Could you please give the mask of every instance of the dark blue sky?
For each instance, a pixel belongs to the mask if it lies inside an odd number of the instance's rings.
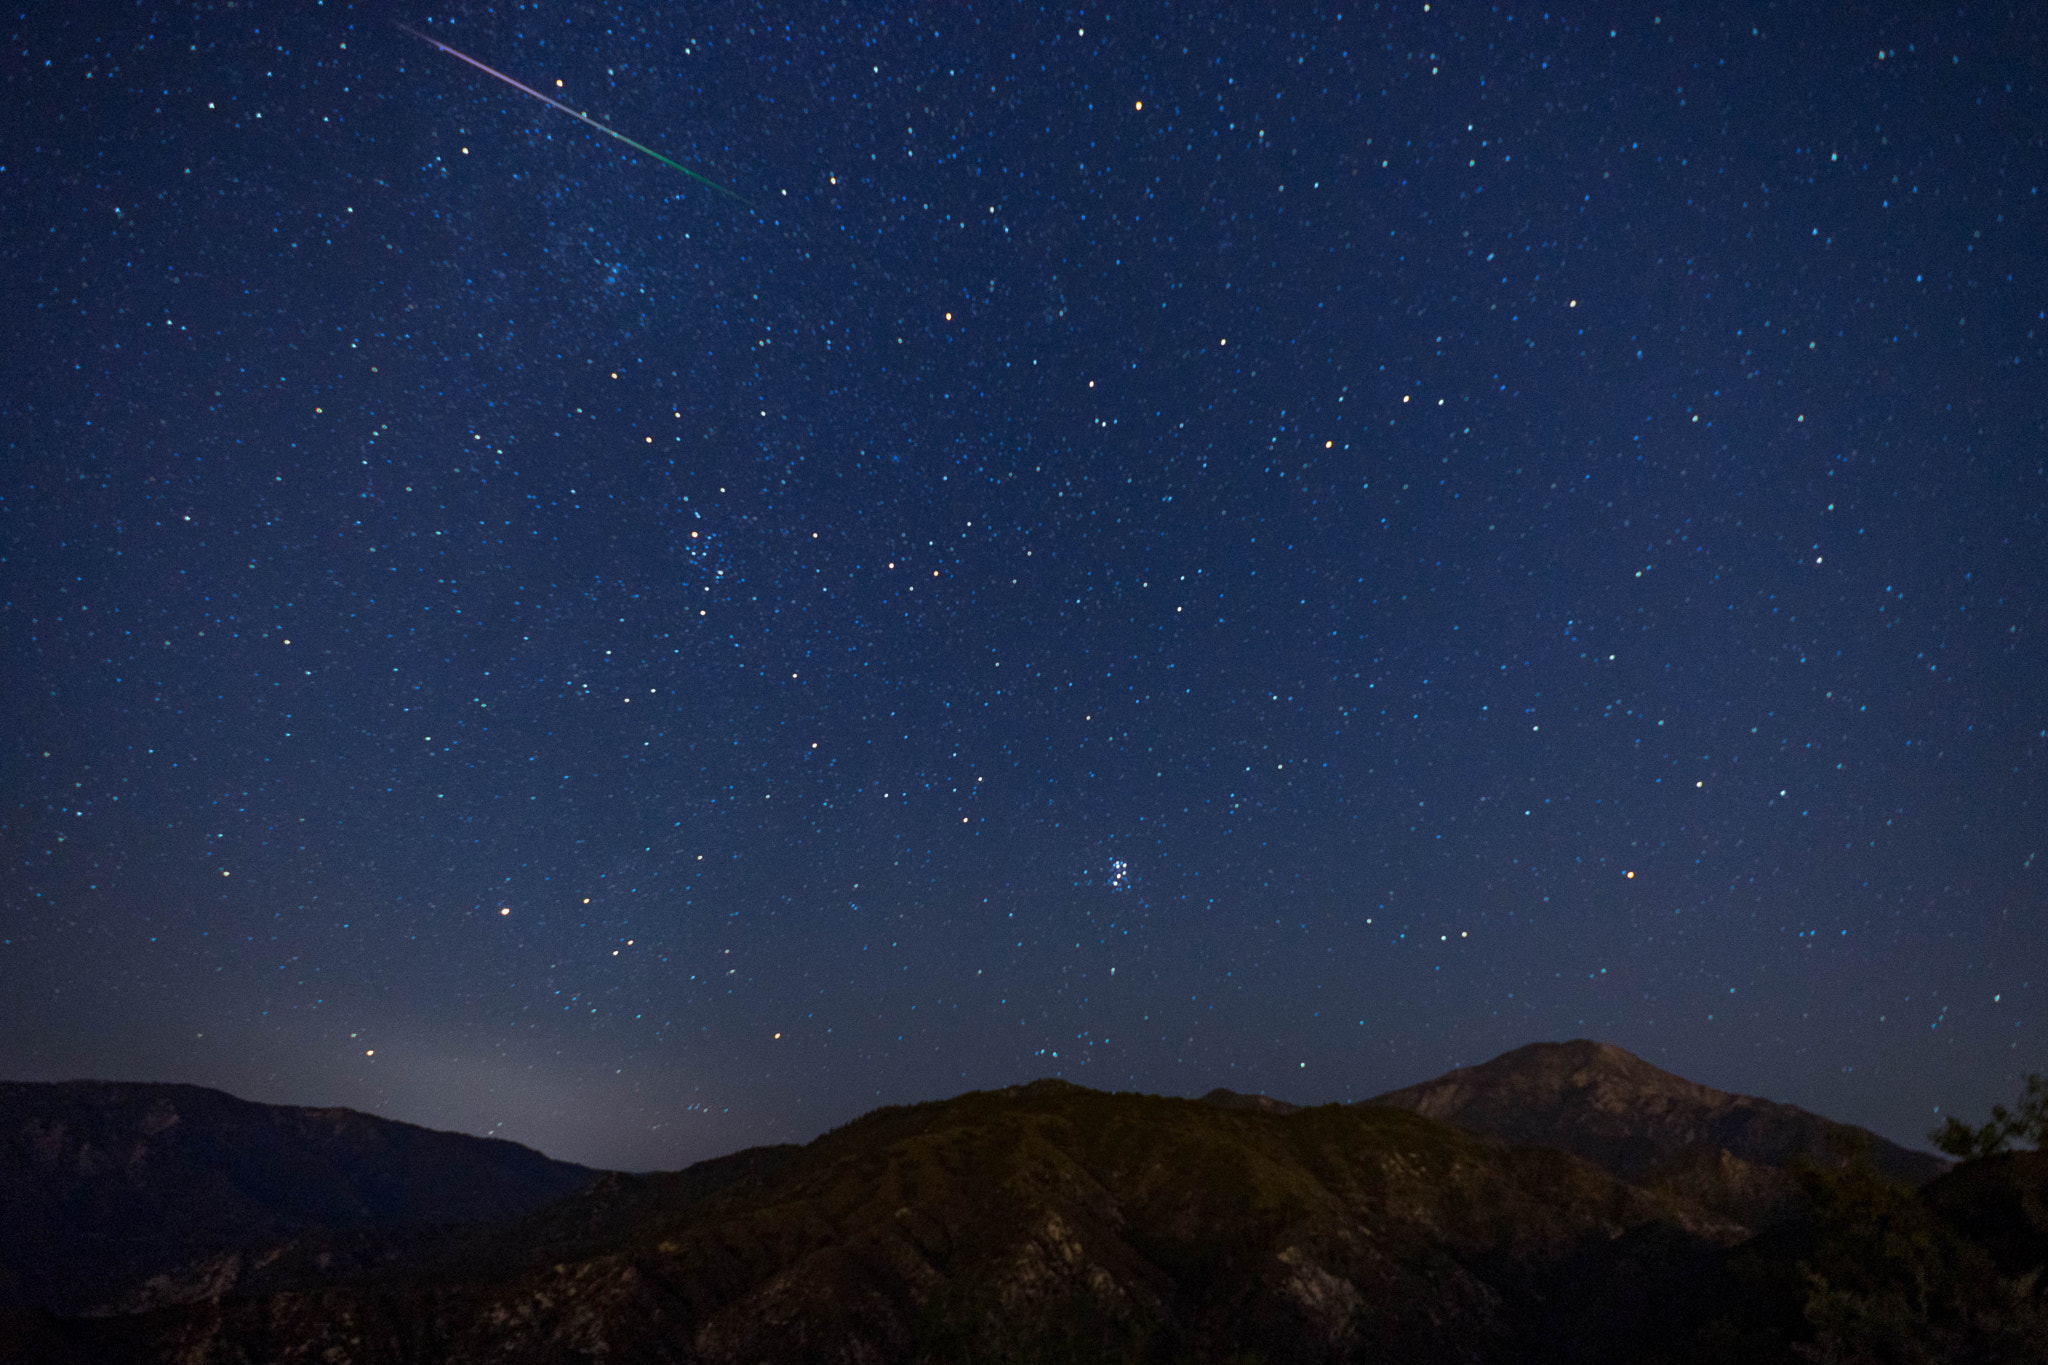
[[[0,904],[0,1075],[179,1080],[517,1138],[569,1159],[639,1168],[812,1135],[869,1107],[1056,1073],[1098,1087],[1356,1099],[1541,1038],[1606,1038],[1698,1081],[1793,1102],[1914,1142],[1950,1107],[1978,1115],[2043,1064],[2048,295],[2048,41],[2024,5],[1914,17],[1764,5],[1608,21],[1460,3],[1307,8],[794,4],[616,8],[580,3],[417,12],[355,6],[41,5],[8,23],[0,275],[8,302],[0,524],[6,727]],[[409,23],[733,189],[728,199],[399,31]]]

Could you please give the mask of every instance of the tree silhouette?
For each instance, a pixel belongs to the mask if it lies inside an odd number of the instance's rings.
[[[1993,1105],[1990,1122],[1974,1128],[1951,1115],[1943,1126],[1930,1131],[1929,1138],[1944,1152],[1963,1161],[1974,1160],[2006,1150],[2016,1141],[2038,1149],[2048,1144],[2048,1082],[2038,1073],[2026,1075],[2024,1088],[2016,1113],[2010,1113],[2001,1105]]]

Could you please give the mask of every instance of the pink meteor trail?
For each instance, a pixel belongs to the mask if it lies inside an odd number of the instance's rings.
[[[746,200],[730,189],[711,180],[664,155],[631,139],[590,117],[430,36],[395,20],[395,27],[510,85],[516,89],[659,161],[744,204]]]

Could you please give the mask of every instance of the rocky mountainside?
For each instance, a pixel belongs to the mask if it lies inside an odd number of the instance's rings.
[[[1529,1044],[1490,1061],[1367,1100],[1368,1104],[1390,1105],[1518,1142],[1553,1146],[1577,1153],[1626,1178],[1637,1177],[1699,1148],[1719,1148],[1746,1162],[1782,1168],[1796,1156],[1833,1166],[1844,1158],[1835,1141],[1845,1136],[1865,1147],[1877,1168],[1900,1180],[1919,1185],[1947,1171],[1949,1163],[1936,1156],[1903,1148],[1863,1129],[1835,1122],[1792,1105],[1716,1090],[1665,1071],[1612,1044],[1579,1040]]]
[[[1860,1151],[1884,1174],[1917,1187],[1944,1173],[1950,1164],[1933,1155],[1901,1147],[1875,1134],[1775,1101],[1719,1091],[1665,1071],[1612,1044],[1579,1040],[1527,1045],[1487,1062],[1364,1101],[1374,1105],[1391,1105],[1517,1143],[1540,1144],[1574,1152],[1626,1180],[1689,1199],[1742,1223],[1758,1227],[1782,1217],[1797,1203],[1798,1191],[1786,1168],[1797,1157],[1828,1167],[1841,1166],[1850,1150]]]
[[[282,1200],[302,1221],[279,1236],[156,1271],[175,1291],[126,1298],[114,1313],[82,1317],[0,1273],[0,1361],[25,1365],[235,1365],[298,1360],[364,1365],[601,1360],[613,1365],[814,1362],[1186,1361],[1757,1362],[1791,1365],[1794,1345],[1857,1359],[1855,1344],[1908,1328],[1934,1347],[1888,1360],[2048,1359],[2038,1271],[2048,1258],[2048,1156],[2030,1153],[1968,1165],[1917,1193],[1868,1164],[1787,1173],[1766,1158],[1809,1150],[1805,1139],[1727,1149],[1758,1129],[1699,1117],[1767,1104],[1692,1086],[1616,1050],[1570,1044],[1520,1051],[1517,1081],[1495,1063],[1443,1079],[1466,1097],[1520,1085],[1539,1128],[1578,1141],[1559,1114],[1585,1108],[1596,1139],[1627,1137],[1617,1097],[1636,1086],[1650,1148],[1622,1145],[1642,1184],[1560,1146],[1510,1141],[1391,1104],[1304,1106],[1219,1090],[1197,1101],[1097,1092],[1052,1080],[870,1114],[807,1145],[756,1149],[663,1175],[563,1172],[576,1183],[555,1202],[491,1221],[382,1221],[335,1193]],[[1803,1203],[1763,1236],[1663,1175],[1711,1156],[1789,1187]],[[382,1190],[418,1189],[412,1150],[388,1147]],[[123,1179],[121,1161],[87,1162],[73,1144],[74,1189]],[[233,1161],[217,1143],[194,1142],[198,1164]],[[223,1178],[194,1171],[183,1179],[195,1190]]]
[[[14,1295],[62,1315],[213,1292],[233,1282],[236,1250],[273,1242],[300,1231],[500,1219],[527,1212],[588,1184],[595,1173],[508,1142],[434,1131],[346,1110],[261,1105],[196,1086],[79,1081],[53,1084],[0,1083],[0,1293],[11,1279]]]
[[[1301,1107],[1263,1094],[1246,1094],[1219,1087],[1201,1097],[1203,1103],[1229,1108],[1246,1109],[1262,1112],[1284,1114],[1295,1112]]]
[[[1109,1095],[1053,1081],[872,1114],[807,1146],[731,1157],[714,1173],[606,1178],[513,1226],[338,1256],[331,1239],[314,1238],[256,1259],[299,1267],[299,1277],[144,1313],[59,1324],[37,1347],[104,1361],[236,1362],[320,1358],[365,1364],[486,1359],[729,1362],[1080,1359],[1304,1359],[1525,1360],[1553,1325],[1546,1304],[1619,1238],[1651,1228],[1703,1250],[1740,1236],[1740,1229],[1630,1186],[1566,1152],[1508,1146],[1393,1109],[1332,1106],[1282,1114],[1140,1095]]]

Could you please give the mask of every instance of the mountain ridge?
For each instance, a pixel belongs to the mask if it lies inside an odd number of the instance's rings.
[[[943,1342],[961,1359],[1002,1359],[1017,1339],[1091,1358],[1117,1358],[1140,1339],[1174,1359],[1221,1360],[1248,1350],[1291,1359],[1309,1346],[1335,1359],[1394,1343],[1413,1359],[1498,1358],[1515,1349],[1550,1272],[1636,1228],[1671,1225],[1702,1247],[1731,1243],[1742,1231],[1635,1188],[1562,1151],[1508,1146],[1398,1110],[1327,1106],[1279,1114],[1043,1082],[872,1112],[736,1178],[670,1197],[679,1176],[608,1177],[527,1221],[528,1229],[592,1221],[592,1206],[613,1198],[628,1209],[594,1239],[560,1234],[547,1255],[519,1255],[481,1276],[456,1259],[392,1265],[247,1296],[230,1294],[77,1326],[87,1354],[106,1360],[151,1359],[169,1343],[289,1342],[300,1357],[341,1349],[359,1365],[484,1358],[535,1362],[606,1353],[615,1359],[704,1361],[906,1360]]]
[[[1483,1063],[1376,1096],[1362,1103],[1392,1105],[1512,1140],[1569,1149],[1626,1178],[1638,1177],[1695,1149],[1719,1147],[1745,1162],[1783,1167],[1796,1156],[1833,1166],[1843,1159],[1837,1140],[1863,1146],[1880,1171],[1918,1185],[1945,1172],[1951,1163],[1929,1153],[1913,1151],[1862,1128],[1832,1120],[1790,1104],[1716,1089],[1663,1070],[1614,1044],[1582,1039],[1528,1044]]]
[[[90,1311],[137,1293],[171,1261],[185,1266],[303,1230],[490,1220],[516,1216],[586,1185],[596,1173],[504,1140],[433,1130],[344,1108],[263,1105],[198,1085],[69,1080],[52,1083],[0,1082],[0,1256],[28,1298],[60,1314]]]
[[[13,1249],[0,1238],[0,1361],[236,1365],[256,1359],[331,1359],[339,1365],[432,1365],[486,1357],[513,1365],[603,1357],[617,1365],[779,1365],[801,1361],[1224,1360],[1614,1362],[1651,1359],[1719,1315],[1780,1346],[1801,1331],[1798,1259],[1816,1244],[1801,1228],[1825,1163],[1850,1171],[1829,1140],[1858,1131],[1797,1109],[1696,1085],[1607,1044],[1538,1044],[1363,1103],[1306,1106],[1218,1089],[1196,1099],[1096,1091],[1054,1078],[868,1112],[804,1144],[749,1149],[669,1173],[553,1172],[574,1187],[496,1218],[377,1222],[366,1191],[410,1187],[403,1176],[351,1186],[341,1222],[300,1221],[236,1244],[187,1236],[160,1239],[151,1275],[125,1268],[127,1292],[53,1298],[11,1278]],[[1958,1262],[2023,1277],[2042,1257],[2039,1161],[1939,1182],[1928,1208],[1984,1242]],[[165,1124],[146,1092],[86,1089],[115,1131],[164,1161],[166,1135],[246,1113],[178,1091],[179,1122]],[[285,1126],[317,1137],[367,1124],[400,1160],[421,1129],[303,1109]],[[0,1120],[0,1200],[29,1158],[49,1158]],[[1865,1161],[1860,1178],[1922,1202]],[[71,1167],[87,1144],[77,1118],[69,1126]],[[122,1179],[102,1142],[95,1178]],[[221,1154],[219,1141],[187,1143],[195,1160]],[[1634,1105],[1647,1147],[1626,1144]],[[1725,1131],[1750,1157],[1703,1141]],[[461,1149],[472,1163],[501,1149]]]

